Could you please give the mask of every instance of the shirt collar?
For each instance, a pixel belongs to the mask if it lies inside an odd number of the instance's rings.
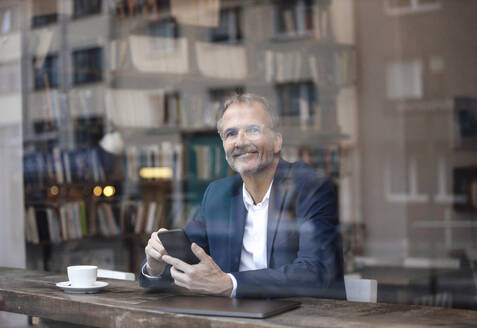
[[[247,190],[246,191],[245,183],[241,184],[243,185],[243,201],[247,211],[251,208],[262,208],[268,206],[269,199],[272,185],[273,183],[273,179],[262,201],[259,203],[255,205],[251,196]]]

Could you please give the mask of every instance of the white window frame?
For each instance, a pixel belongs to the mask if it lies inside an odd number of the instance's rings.
[[[387,15],[395,16],[415,13],[419,13],[437,10],[441,8],[441,0],[434,0],[434,3],[426,4],[421,3],[421,0],[409,0],[409,7],[401,7],[397,8],[391,6],[390,0],[384,0],[384,10]]]
[[[400,60],[389,62],[386,67],[386,91],[387,99],[392,101],[399,100],[422,99],[424,91],[423,82],[423,78],[424,70],[422,61],[419,59],[413,59],[411,60]]]

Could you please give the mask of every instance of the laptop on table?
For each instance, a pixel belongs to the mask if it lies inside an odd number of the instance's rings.
[[[187,295],[171,295],[153,301],[149,301],[137,304],[138,307],[176,313],[200,315],[236,317],[251,318],[265,318],[297,308],[302,304],[298,302],[287,300],[263,299],[240,299],[209,296]]]

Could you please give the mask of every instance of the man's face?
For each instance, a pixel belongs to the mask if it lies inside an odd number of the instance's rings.
[[[254,103],[250,105],[243,103],[229,105],[222,118],[222,129],[221,133],[227,161],[233,170],[243,175],[253,175],[264,171],[271,166],[275,155],[281,150],[282,142],[281,134],[272,131],[269,127],[269,116],[267,112],[260,103]]]

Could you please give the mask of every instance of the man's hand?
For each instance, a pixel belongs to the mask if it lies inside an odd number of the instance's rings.
[[[146,264],[146,269],[148,274],[154,276],[158,276],[164,271],[166,264],[162,259],[163,256],[167,254],[167,252],[163,246],[157,235],[157,232],[152,232],[151,236],[145,249],[147,263]],[[162,228],[158,231],[167,231],[167,229]]]
[[[200,261],[200,263],[194,265],[190,265],[176,258],[166,255],[162,257],[162,260],[172,266],[170,271],[176,285],[183,287],[198,293],[229,297],[233,288],[233,284],[231,278],[221,270],[211,257],[199,246],[194,243],[191,246],[192,251]]]

